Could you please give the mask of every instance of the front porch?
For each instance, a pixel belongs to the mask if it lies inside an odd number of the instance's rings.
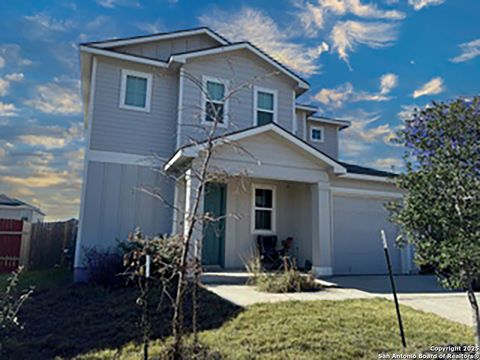
[[[286,139],[286,135],[271,127],[259,134],[252,134],[239,139],[236,147],[223,143],[216,148],[209,167],[211,173],[221,172],[220,180],[214,180],[204,188],[198,213],[211,213],[216,220],[213,224],[204,224],[196,227],[194,237],[202,240],[201,250],[197,248],[197,254],[201,254],[203,263],[213,268],[238,269],[244,268],[245,262],[255,253],[258,235],[274,235],[278,237],[277,247],[281,247],[281,241],[291,236],[294,240],[289,254],[295,257],[298,267],[302,268],[309,263],[317,276],[327,276],[332,274],[332,199],[329,172],[341,172],[342,168],[336,163],[316,150],[306,147],[302,144],[292,143],[295,139]],[[176,213],[174,231],[182,232],[195,199],[199,183],[198,172],[202,157],[201,149],[195,154],[190,150],[176,157],[169,166],[174,167],[183,175],[176,185],[175,202]],[[238,151],[238,142],[246,151]]]

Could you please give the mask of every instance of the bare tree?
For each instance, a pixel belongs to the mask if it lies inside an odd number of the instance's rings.
[[[202,200],[206,185],[211,182],[227,181],[231,176],[243,178],[248,175],[244,170],[238,171],[234,174],[213,165],[212,161],[216,148],[223,145],[228,145],[256,160],[251,153],[237,142],[229,141],[224,131],[218,127],[224,122],[225,115],[229,116],[230,128],[233,124],[231,114],[225,114],[223,106],[211,106],[207,107],[191,105],[198,115],[197,120],[208,117],[210,125],[198,125],[186,124],[181,126],[190,126],[196,128],[198,136],[189,138],[186,146],[196,146],[199,150],[199,155],[194,166],[191,167],[188,176],[195,181],[195,186],[191,189],[193,194],[193,200],[188,208],[183,209],[168,201],[160,189],[142,186],[137,189],[148,194],[161,201],[176,212],[178,217],[185,219],[178,228],[183,229],[178,235],[181,240],[181,254],[176,272],[176,288],[172,297],[173,312],[172,325],[173,332],[172,359],[182,359],[184,337],[183,320],[183,308],[189,278],[193,280],[192,297],[192,322],[194,346],[198,346],[197,328],[197,320],[198,298],[197,290],[199,286],[202,272],[201,261],[202,235],[202,231],[195,231],[201,229],[204,223],[212,223],[221,221],[228,217],[239,218],[239,214],[228,214],[221,216],[204,212],[201,208]],[[219,101],[223,104],[232,99],[243,90],[252,88],[256,83],[269,77],[276,76],[279,72],[274,72],[261,76],[255,76],[234,87],[226,88],[223,98]],[[200,90],[203,97],[207,102],[212,103],[212,99],[202,80],[183,70],[180,75]],[[176,181],[181,180],[178,175],[165,172],[162,168],[156,167],[154,170]],[[156,156],[157,162],[162,163],[166,160]],[[229,61],[233,74],[235,73],[234,68]],[[236,81],[231,79],[230,84]]]

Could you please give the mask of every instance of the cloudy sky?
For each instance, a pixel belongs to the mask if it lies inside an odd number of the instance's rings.
[[[342,133],[341,156],[344,160],[386,169],[401,169],[401,149],[388,143],[393,133],[412,108],[424,106],[433,100],[446,100],[459,96],[471,96],[480,92],[480,27],[478,23],[480,0],[312,0],[214,1],[159,0],[100,0],[52,1],[0,1],[0,191],[18,197],[41,207],[51,220],[78,216],[84,142],[80,96],[78,42],[175,30],[204,25],[209,26],[231,40],[249,40],[308,79],[312,90],[300,101],[318,105],[324,115],[352,120],[352,128]]]

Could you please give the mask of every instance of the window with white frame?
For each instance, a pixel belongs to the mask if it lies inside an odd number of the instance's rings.
[[[226,82],[222,80],[218,79],[204,77],[204,115],[203,122],[209,124],[213,124],[216,120],[218,126],[225,126],[227,121],[226,109],[227,105],[225,100],[226,92]]]
[[[252,232],[257,233],[274,233],[276,225],[275,222],[275,188],[270,186],[260,185],[253,185],[252,214]]]
[[[317,126],[313,126],[311,127],[310,128],[310,140],[313,142],[323,142],[324,140],[324,128],[322,127]]]
[[[144,111],[150,112],[151,91],[152,85],[152,74],[124,69],[122,71],[120,107],[126,109]]]
[[[276,122],[276,91],[262,88],[255,87],[255,96],[254,100],[255,104],[255,121],[256,125],[264,125],[269,123]]]

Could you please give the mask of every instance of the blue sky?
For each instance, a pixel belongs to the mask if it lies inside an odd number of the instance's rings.
[[[18,197],[41,207],[51,220],[78,216],[82,173],[84,144],[79,81],[79,57],[76,45],[80,42],[174,30],[207,25],[231,40],[249,40],[306,78],[311,84],[311,92],[301,97],[301,102],[316,104],[323,115],[352,120],[352,128],[341,133],[341,156],[343,160],[385,169],[400,169],[402,149],[389,143],[392,135],[413,107],[423,107],[433,100],[446,100],[460,96],[478,95],[480,91],[480,27],[478,23],[480,0],[308,0],[244,1],[127,0],[38,1],[0,1],[0,191]]]

